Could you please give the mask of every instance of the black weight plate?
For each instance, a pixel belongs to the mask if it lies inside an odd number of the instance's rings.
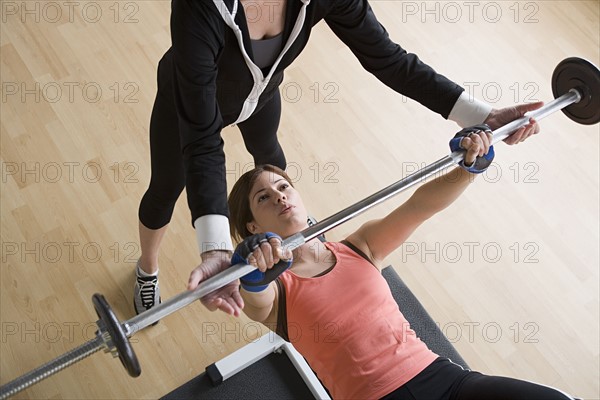
[[[129,341],[121,323],[120,323],[103,295],[95,293],[92,297],[93,304],[97,314],[111,338],[112,342],[117,350],[119,358],[131,377],[136,377],[141,374],[141,368],[136,355]]]
[[[552,78],[552,85],[553,95],[557,98],[566,93],[571,89],[577,89],[583,97],[578,103],[574,103],[561,110],[571,119],[576,122],[587,125],[592,125],[600,122],[600,70],[593,64],[587,60],[575,57],[570,57],[560,62],[554,70]]]

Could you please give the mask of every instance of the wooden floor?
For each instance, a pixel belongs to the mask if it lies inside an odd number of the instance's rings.
[[[169,1],[90,1],[76,2],[2,1],[0,34],[2,95],[1,110],[1,301],[0,382],[5,383],[93,337],[96,319],[91,301],[92,293],[103,293],[122,320],[132,317],[133,266],[138,256],[137,207],[149,180],[148,122],[155,93],[157,62],[169,45]],[[474,370],[538,381],[587,399],[599,399],[599,126],[579,126],[558,112],[541,122],[543,133],[518,147],[497,146],[496,164],[455,205],[423,226],[389,260]],[[284,102],[280,134],[293,176],[312,214],[320,220],[448,153],[447,142],[458,127],[386,88],[367,73],[325,24],[318,25],[305,52],[287,72],[282,91]],[[410,2],[378,0],[371,5],[395,41],[497,108],[535,100],[552,100],[550,80],[555,65],[567,56],[581,56],[599,65],[599,1]],[[234,319],[194,304],[131,338],[144,372],[139,379],[129,378],[118,361],[98,353],[21,393],[18,398],[45,399],[158,398],[202,372],[205,367],[259,336],[260,328],[245,317]],[[182,195],[160,256],[163,300],[184,290],[189,272],[200,261],[185,199]],[[235,127],[223,131],[226,144],[229,185],[252,165]],[[339,240],[369,218],[381,216],[407,198],[408,192],[327,234],[330,240]]]

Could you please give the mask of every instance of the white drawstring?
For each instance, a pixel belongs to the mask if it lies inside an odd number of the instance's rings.
[[[243,43],[243,36],[241,30],[234,20],[238,9],[238,0],[234,0],[232,12],[230,13],[223,0],[213,0],[214,3],[226,24],[232,29],[238,41],[239,46],[247,66],[253,76],[254,84],[250,93],[244,103],[240,115],[232,125],[242,122],[251,116],[257,106],[259,97],[267,86],[278,64],[297,38],[301,30],[305,20],[307,6],[309,5],[311,0],[301,0],[303,4],[298,17],[290,35],[281,53],[275,61],[268,75],[265,78],[261,69],[252,62],[245,49]]]

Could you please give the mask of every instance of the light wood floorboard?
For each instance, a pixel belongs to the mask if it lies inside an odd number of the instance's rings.
[[[156,65],[169,44],[169,1],[83,1],[69,7],[60,2],[2,1],[0,32],[2,97],[1,108],[1,304],[0,379],[3,384],[92,338],[96,319],[90,297],[96,291],[105,295],[121,320],[132,317],[133,267],[138,256],[137,207],[149,181],[148,123],[156,88]],[[474,370],[538,381],[588,399],[599,399],[599,127],[577,125],[558,112],[541,122],[543,133],[526,143],[512,147],[497,145],[496,165],[455,204],[420,228],[389,260]],[[386,88],[367,73],[324,23],[316,27],[308,47],[286,74],[280,135],[291,169],[311,213],[320,220],[448,153],[447,142],[458,127]],[[458,83],[472,88],[473,95],[500,108],[535,99],[551,101],[550,77],[556,63],[569,56],[581,56],[599,65],[599,1],[543,1],[447,2],[372,1],[375,12],[397,42]],[[133,380],[109,355],[97,354],[19,394],[24,399],[158,398],[198,375],[205,367],[259,336],[259,327],[247,319],[207,312],[198,302],[131,338],[143,368],[142,377]],[[186,201],[182,195],[163,246],[160,261],[163,299],[184,291],[188,275],[199,259]],[[229,185],[251,164],[236,127],[224,129]],[[330,240],[340,240],[367,220],[384,215],[408,197],[408,192],[327,234]]]

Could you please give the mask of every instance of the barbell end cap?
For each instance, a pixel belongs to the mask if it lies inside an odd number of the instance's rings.
[[[586,88],[583,86],[579,86],[569,90],[569,92],[574,93],[577,95],[577,99],[574,102],[575,104],[580,102],[586,95]]]

